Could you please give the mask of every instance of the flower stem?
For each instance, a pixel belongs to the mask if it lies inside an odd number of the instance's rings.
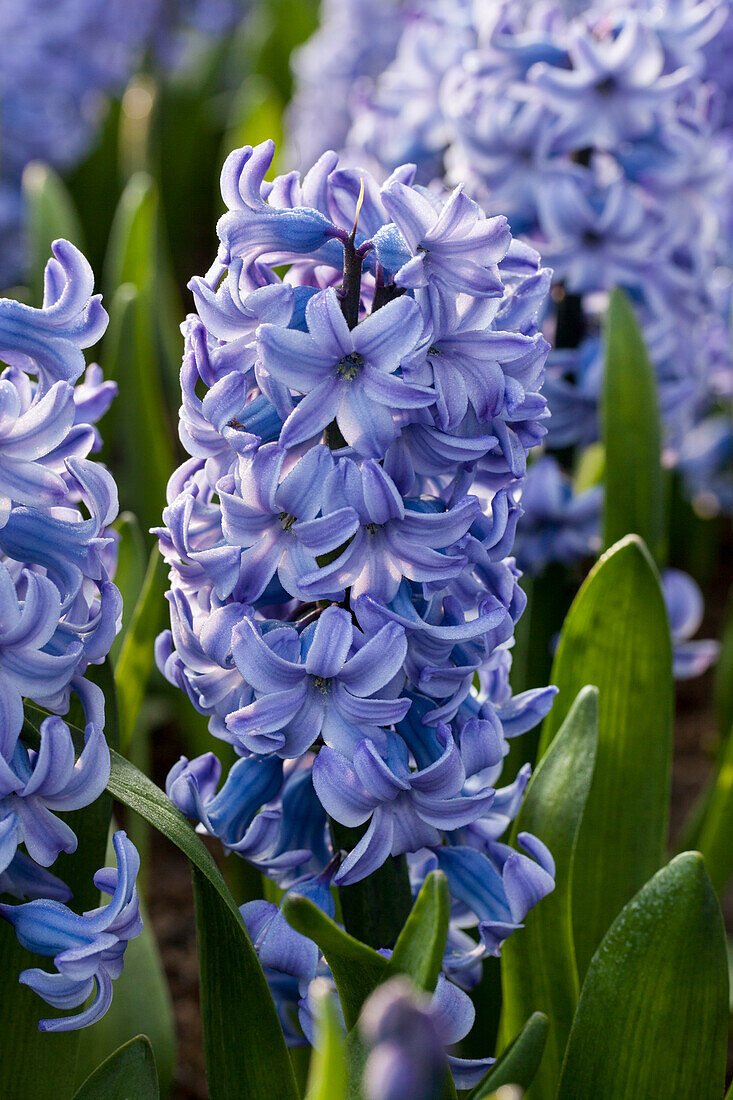
[[[381,867],[365,879],[351,885],[338,888],[344,925],[348,933],[375,949],[393,947],[411,909],[413,901],[410,886],[406,859],[404,855],[397,857],[389,857]],[[352,850],[360,838],[360,830],[345,827],[330,819],[330,826],[335,848]]]

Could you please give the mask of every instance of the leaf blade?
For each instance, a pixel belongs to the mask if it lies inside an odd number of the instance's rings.
[[[51,253],[51,245],[56,239],[63,238],[71,242],[84,252],[84,237],[72,197],[60,176],[48,165],[39,161],[32,161],[26,165],[23,173],[22,184],[26,223],[26,240],[28,252],[28,281],[32,294],[34,304],[40,306],[43,298],[45,266]]]
[[[733,835],[733,727],[724,745],[724,752],[720,767],[713,786],[699,835],[698,846],[705,859],[706,866],[714,887],[718,893],[723,892],[733,873],[733,845],[730,840]]]
[[[499,1088],[505,1085],[517,1085],[524,1089],[530,1085],[541,1062],[548,1029],[548,1019],[542,1012],[534,1012],[501,1056],[489,1070],[482,1080],[469,1094],[467,1100],[487,1100]]]
[[[159,1093],[154,1054],[147,1037],[139,1035],[122,1046],[107,1058],[87,1079],[75,1094],[74,1100],[127,1100],[131,1095],[137,1100],[157,1100]]]
[[[574,947],[572,917],[572,884],[574,856],[584,810],[593,775],[598,734],[598,690],[588,686],[579,693],[563,725],[543,757],[528,786],[523,804],[512,830],[512,844],[523,830],[537,835],[551,850],[556,864],[555,890],[524,918],[524,927],[503,945],[501,966],[503,1002],[501,1032],[503,1038],[516,1034],[535,1008],[546,1014],[548,1022],[544,1056],[528,1095],[537,1099],[554,1095],[579,993],[579,981]]]
[[[143,584],[115,669],[115,680],[119,710],[120,730],[120,745],[123,753],[131,743],[154,661],[155,640],[161,628],[166,604],[164,599],[165,579],[165,563],[156,546],[152,548]]]
[[[389,976],[397,974],[405,974],[420,988],[430,993],[434,991],[442,965],[449,927],[450,909],[450,897],[446,875],[439,871],[433,871],[426,878],[408,918],[396,941],[388,967]]]
[[[347,1084],[346,1051],[346,1041],[333,997],[330,992],[324,992],[319,998],[317,1012],[317,1032],[318,1040],[312,1052],[307,1091],[304,1100],[345,1100]]]
[[[664,497],[661,461],[661,425],[656,387],[656,377],[631,303],[623,291],[616,289],[611,293],[606,324],[606,356],[602,410],[602,431],[605,448],[604,546],[608,548],[629,533],[635,533],[645,540],[653,555],[659,554],[664,528]]]
[[[288,923],[297,931],[316,942],[331,969],[339,995],[346,1025],[349,1031],[355,1026],[362,1006],[367,997],[387,977],[388,961],[375,950],[357,940],[342,929],[307,898],[290,893],[282,901],[282,913]]]
[[[557,1100],[593,1095],[594,1100],[616,1100],[621,1096],[674,1096],[676,1100],[711,1100],[724,1094],[728,1009],[725,935],[718,903],[699,853],[686,853],[673,859],[638,892],[613,923],[589,966],[569,1041]]]
[[[598,944],[619,910],[663,863],[666,845],[671,766],[673,691],[668,616],[655,567],[642,541],[629,535],[603,555],[582,586],[567,616],[553,666],[552,679],[560,693],[542,729],[541,752],[549,746],[579,689],[591,682],[599,689],[599,723],[596,765],[576,850],[573,880],[573,917],[577,964],[581,979]]]

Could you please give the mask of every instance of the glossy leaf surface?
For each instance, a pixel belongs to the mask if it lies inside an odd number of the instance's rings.
[[[589,683],[599,689],[599,723],[596,765],[578,839],[573,872],[573,920],[577,962],[581,981],[591,957],[615,916],[664,861],[668,824],[672,737],[673,687],[668,619],[657,573],[645,545],[635,536],[628,536],[601,557],[581,588],[564,624],[550,679],[560,691],[542,730],[541,751],[548,747],[579,691]]]

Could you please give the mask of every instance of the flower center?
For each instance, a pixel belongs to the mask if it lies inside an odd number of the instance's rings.
[[[586,230],[582,236],[583,243],[588,246],[593,247],[598,246],[602,241],[602,235],[593,230]]]
[[[350,381],[357,377],[363,367],[364,359],[359,353],[353,352],[341,359],[337,366],[337,376],[347,381]]]
[[[319,676],[314,676],[313,681],[314,685],[322,694],[326,695],[330,693],[331,685],[330,679]]]
[[[598,94],[605,97],[609,96],[616,90],[616,82],[613,76],[608,76],[599,82],[596,86]]]
[[[289,531],[296,521],[296,517],[293,515],[283,511],[278,516],[284,531]]]

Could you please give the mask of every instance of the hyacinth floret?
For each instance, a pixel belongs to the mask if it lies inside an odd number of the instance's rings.
[[[157,642],[158,667],[208,716],[211,733],[232,745],[238,759],[224,780],[214,754],[179,761],[168,777],[168,795],[199,827],[288,887],[301,892],[324,877],[338,886],[363,880],[391,857],[406,855],[414,889],[447,850],[462,923],[478,925],[482,943],[452,932],[450,965],[465,983],[554,883],[551,859],[539,841],[523,836],[524,852],[515,852],[498,841],[519,809],[529,770],[503,788],[497,783],[510,738],[533,726],[551,706],[554,688],[512,696],[508,681],[512,632],[525,604],[510,551],[519,510],[514,498],[531,450],[545,434],[542,384],[548,345],[536,327],[550,281],[535,251],[513,240],[504,217],[487,218],[461,187],[441,196],[413,185],[414,167],[401,165],[381,187],[366,170],[343,168],[329,151],[302,178],[296,173],[265,180],[275,149],[269,142],[232,152],[223,168],[219,255],[207,274],[190,282],[198,312],[185,322],[180,436],[191,456],[170,480],[159,545],[170,570],[171,627]],[[268,960],[274,940],[271,911],[246,914]],[[362,837],[347,853],[334,844],[329,819],[339,825],[362,828]],[[469,886],[476,862],[492,880],[491,897]],[[302,966],[284,984],[303,980]]]

